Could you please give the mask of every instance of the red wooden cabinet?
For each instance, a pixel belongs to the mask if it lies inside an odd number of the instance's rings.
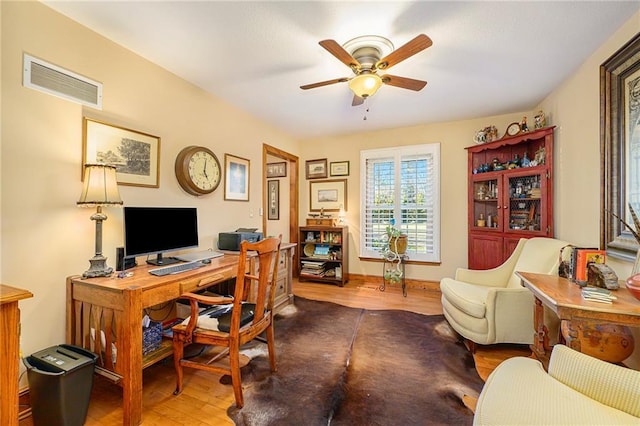
[[[553,151],[554,127],[548,127],[487,143],[468,147],[468,228],[469,232],[468,251],[468,263],[470,269],[489,269],[502,264],[512,252],[520,238],[530,238],[536,236],[553,237]]]

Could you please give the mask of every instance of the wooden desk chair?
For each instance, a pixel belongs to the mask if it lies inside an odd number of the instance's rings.
[[[234,297],[212,296],[205,296],[187,292],[180,297],[190,300],[191,316],[183,323],[173,327],[173,353],[177,379],[175,395],[181,393],[183,386],[183,367],[193,368],[230,375],[232,382],[237,408],[243,407],[239,351],[241,346],[257,337],[266,330],[266,335],[271,371],[275,373],[276,367],[273,316],[273,310],[281,237],[277,238],[268,238],[256,243],[242,242],[240,252],[234,293]],[[184,347],[192,343],[225,347],[222,353],[209,360],[202,363],[194,359],[184,359]],[[259,272],[257,276],[249,274],[247,270],[247,251],[257,251],[259,266]],[[246,302],[252,283],[255,287],[252,295],[255,299],[255,304]],[[212,314],[217,318],[211,318],[212,312],[223,305],[227,312],[217,317],[218,312]],[[198,302],[214,306],[199,313]],[[228,364],[217,362],[228,354]]]

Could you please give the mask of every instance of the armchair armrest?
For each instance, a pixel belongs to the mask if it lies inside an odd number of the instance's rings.
[[[557,380],[585,395],[608,406],[618,409],[634,416],[640,417],[640,372],[603,361],[581,353],[562,345],[555,345],[552,351],[548,373]]]

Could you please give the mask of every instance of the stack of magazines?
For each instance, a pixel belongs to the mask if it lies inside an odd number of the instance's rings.
[[[613,300],[617,299],[617,296],[613,295],[611,291],[603,288],[597,287],[585,287],[581,289],[583,299],[590,301],[598,302],[603,303],[607,303],[611,304]]]

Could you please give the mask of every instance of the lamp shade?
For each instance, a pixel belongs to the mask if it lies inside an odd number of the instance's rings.
[[[377,74],[369,73],[363,73],[351,79],[348,84],[350,88],[357,97],[366,98],[375,94],[377,90],[381,87],[382,83],[381,78]]]
[[[84,184],[83,191],[77,204],[80,206],[92,207],[106,205],[122,205],[123,203],[120,197],[116,177],[116,167],[111,165],[103,164],[85,164]]]

